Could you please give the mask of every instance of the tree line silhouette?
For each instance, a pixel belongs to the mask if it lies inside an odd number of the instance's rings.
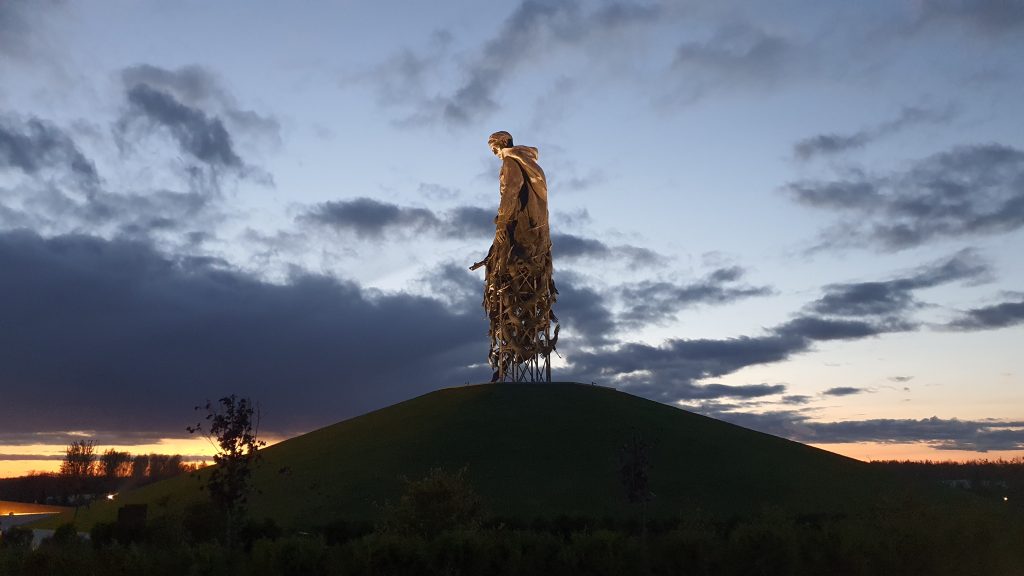
[[[179,453],[174,455],[153,453],[133,455],[129,452],[109,449],[99,453],[92,440],[84,439],[70,443],[57,473],[33,473],[22,477],[0,479],[0,500],[60,505],[76,505],[95,498],[137,487],[195,470],[206,464],[187,463]]]
[[[1019,509],[1024,505],[1024,457],[1017,456],[1009,459],[979,459],[967,461],[938,461],[928,460],[920,461],[902,460],[872,461],[870,465],[888,470],[900,475],[943,485],[971,492],[993,500],[1004,501],[1010,506]]]

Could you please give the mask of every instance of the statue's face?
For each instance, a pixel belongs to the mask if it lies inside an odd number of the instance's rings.
[[[499,156],[499,153],[501,149],[496,143],[490,145],[490,148],[492,152],[495,156]]]

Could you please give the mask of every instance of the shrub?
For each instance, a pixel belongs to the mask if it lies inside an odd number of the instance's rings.
[[[447,530],[472,530],[479,527],[483,518],[483,503],[466,478],[466,468],[453,473],[440,468],[433,468],[422,480],[406,481],[405,490],[397,504],[385,506],[380,530],[401,534],[415,534],[428,539]]]
[[[0,548],[28,549],[31,545],[33,538],[33,534],[31,530],[23,527],[16,526],[10,528],[3,532],[2,537],[0,537]]]
[[[246,573],[253,576],[267,575],[282,576],[319,576],[327,574],[327,555],[328,549],[321,539],[297,536],[291,536],[275,540],[261,539],[253,542],[250,560],[250,566]]]

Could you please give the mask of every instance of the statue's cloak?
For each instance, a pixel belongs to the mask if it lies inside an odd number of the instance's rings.
[[[498,250],[499,255],[511,248],[513,258],[530,259],[550,251],[550,238],[548,222],[548,195],[545,175],[538,163],[538,149],[526,146],[513,146],[500,151],[503,162],[500,174],[500,186],[501,198],[496,223],[498,229],[505,227],[509,246],[501,246],[507,250]]]

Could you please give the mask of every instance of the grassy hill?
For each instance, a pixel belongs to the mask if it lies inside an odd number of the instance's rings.
[[[697,511],[718,516],[753,513],[767,506],[779,506],[795,512],[825,513],[862,508],[869,502],[909,489],[903,481],[852,459],[602,387],[569,383],[543,384],[490,384],[444,389],[284,441],[264,450],[252,503],[253,517],[271,517],[285,527],[312,527],[340,519],[373,519],[383,501],[396,499],[403,487],[403,478],[418,478],[435,465],[453,469],[468,467],[468,477],[495,515],[524,518],[580,515],[595,517],[635,515],[626,502],[619,477],[619,448],[636,430],[651,444],[650,488],[656,496],[649,506],[650,516],[679,517]],[[151,515],[177,509],[203,497],[197,478],[182,476],[120,495],[117,501],[78,511],[77,525],[85,530],[95,521],[112,521],[120,504],[148,502]]]

